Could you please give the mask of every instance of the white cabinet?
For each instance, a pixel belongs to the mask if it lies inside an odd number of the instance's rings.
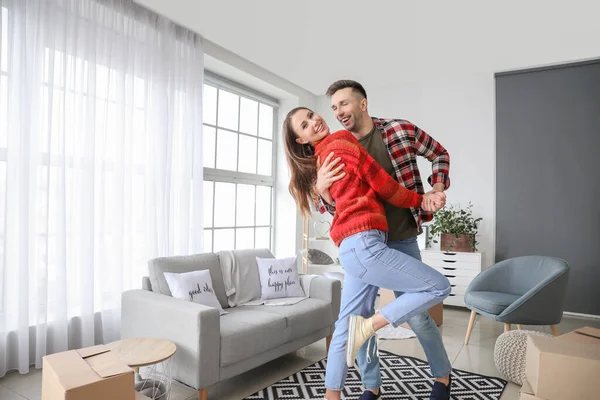
[[[422,261],[426,264],[436,269],[447,277],[451,284],[452,288],[451,294],[444,300],[444,304],[456,306],[465,307],[464,300],[464,295],[467,287],[476,276],[481,272],[482,268],[481,253],[446,252],[437,250],[421,250]]]

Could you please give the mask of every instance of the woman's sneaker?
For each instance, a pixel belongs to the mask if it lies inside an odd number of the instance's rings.
[[[372,324],[371,319],[366,319],[361,316],[351,315],[349,318],[349,327],[347,344],[346,349],[346,361],[348,368],[353,366],[359,349],[369,338],[375,334]]]

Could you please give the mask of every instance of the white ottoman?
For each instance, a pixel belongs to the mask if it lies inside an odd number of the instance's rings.
[[[525,378],[526,350],[527,344],[527,336],[542,336],[553,337],[553,335],[535,331],[519,330],[514,330],[503,333],[499,336],[495,344],[494,351],[494,359],[495,365],[499,372],[507,379],[521,386]]]

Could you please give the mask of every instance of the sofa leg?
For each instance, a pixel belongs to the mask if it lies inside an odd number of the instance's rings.
[[[522,330],[523,328],[524,327],[520,324],[517,324],[517,328],[518,330]]]
[[[465,340],[465,345],[467,345],[476,320],[477,313],[475,311],[471,311],[471,314]]]
[[[554,336],[559,336],[559,331],[558,333],[557,325],[551,325],[552,331]]]
[[[208,388],[203,388],[205,389],[199,389],[198,392],[198,400],[208,400]]]
[[[504,332],[507,332],[511,330],[511,324],[509,324],[505,323],[504,326]]]
[[[326,351],[328,354],[330,345],[332,339],[332,335],[328,335],[326,338]]]

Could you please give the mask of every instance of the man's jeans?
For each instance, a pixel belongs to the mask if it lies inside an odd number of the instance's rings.
[[[441,333],[435,323],[430,317],[429,313],[425,311],[407,320],[407,322],[416,335],[422,346],[429,362],[432,375],[437,378],[448,376],[451,371],[451,364],[442,341]],[[369,342],[365,343],[358,352],[357,358],[357,362],[362,378],[363,386],[368,389],[375,389],[380,388],[381,384],[380,364],[376,349],[376,335],[369,340],[373,341],[370,345],[371,354],[367,357],[367,350]],[[421,261],[420,250],[418,246],[417,237],[409,239],[386,243],[389,247],[397,250]],[[396,297],[402,296],[403,292],[394,292]]]

